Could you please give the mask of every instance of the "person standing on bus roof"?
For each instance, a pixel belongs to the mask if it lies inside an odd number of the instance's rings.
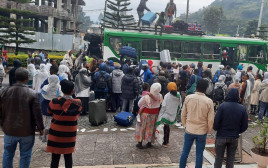
[[[146,3],[148,0],[141,0],[139,5],[137,9],[137,12],[139,17],[138,28],[140,25],[141,19],[144,15],[144,11],[146,8],[147,11],[151,11],[149,10],[151,9],[147,8]]]
[[[170,0],[170,1],[167,5],[165,11],[166,16],[167,20],[166,21],[166,25],[171,25],[173,18],[174,13],[175,15],[175,19],[176,17],[177,10],[176,8],[176,4],[172,1],[174,0]]]

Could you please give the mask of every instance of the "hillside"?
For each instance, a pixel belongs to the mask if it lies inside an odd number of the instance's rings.
[[[209,6],[213,6],[222,7],[224,11],[225,18],[222,22],[221,28],[220,29],[220,33],[222,34],[226,34],[235,35],[238,25],[240,26],[240,30],[239,34],[242,35],[246,29],[247,22],[254,19],[258,19],[260,11],[261,4],[261,0],[216,0]],[[194,22],[202,24],[204,29],[205,29],[204,23],[203,20],[203,11],[206,9],[204,8],[196,12],[189,15],[189,22]],[[267,2],[264,7],[264,11],[262,23],[265,25],[268,23],[268,10]],[[181,15],[182,18],[185,18],[185,15]]]

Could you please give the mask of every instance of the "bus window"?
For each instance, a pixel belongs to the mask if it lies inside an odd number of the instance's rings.
[[[263,64],[264,62],[264,55],[263,51],[262,46],[249,46],[249,54],[248,61],[255,63]]]
[[[204,59],[209,60],[220,60],[220,54],[221,48],[220,44],[214,43],[204,43],[204,48],[203,53]]]
[[[239,55],[239,61],[246,61],[247,51],[247,46],[245,45],[238,45],[237,47],[237,51]]]
[[[164,49],[166,49],[170,51],[171,58],[181,58],[181,42],[179,41],[164,41]]]
[[[149,58],[147,59],[154,58],[159,58],[160,56],[161,46],[161,42],[160,40],[146,39],[144,40],[142,40],[142,57]]]
[[[184,54],[183,54],[185,59],[200,59],[201,57],[201,43],[193,42],[185,42],[184,45]]]
[[[111,37],[110,40],[110,45],[114,50],[118,55],[119,53],[119,51],[122,45],[122,38],[118,37]]]
[[[131,41],[127,41],[125,44],[125,46],[128,46],[136,49],[137,52],[139,52],[139,42]]]

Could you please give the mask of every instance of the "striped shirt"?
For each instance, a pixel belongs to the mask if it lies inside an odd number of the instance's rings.
[[[53,119],[52,119],[49,131],[47,147],[47,152],[49,152],[57,154],[69,154],[74,152],[75,145],[77,132],[77,121],[79,116],[82,109],[81,102],[79,99],[68,99],[64,98],[60,98],[54,99],[49,103],[48,114],[52,114],[53,115]]]

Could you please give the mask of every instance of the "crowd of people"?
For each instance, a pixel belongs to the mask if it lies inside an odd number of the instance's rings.
[[[196,167],[202,167],[203,157],[206,141],[206,137],[213,129],[217,131],[216,142],[216,158],[215,167],[221,167],[226,146],[227,146],[227,167],[233,167],[235,151],[237,147],[239,135],[247,129],[249,119],[248,114],[257,115],[260,120],[267,114],[268,104],[267,96],[268,92],[268,72],[263,73],[260,69],[255,75],[251,66],[243,72],[243,65],[239,65],[237,72],[229,66],[220,65],[214,75],[212,71],[212,64],[205,66],[201,61],[196,64],[184,65],[176,60],[174,63],[166,63],[162,62],[158,65],[154,65],[153,61],[138,61],[127,58],[124,62],[117,63],[112,61],[97,60],[87,56],[81,50],[75,58],[72,51],[68,51],[58,66],[54,59],[49,60],[46,54],[33,58],[29,54],[27,69],[22,68],[19,60],[14,60],[14,66],[9,73],[10,86],[1,90],[0,95],[0,123],[5,135],[3,165],[11,166],[17,143],[25,147],[21,147],[21,164],[30,165],[31,153],[34,142],[34,133],[36,126],[42,136],[41,140],[47,143],[47,152],[52,153],[51,167],[58,167],[60,154],[64,155],[66,167],[71,167],[76,138],[77,120],[79,116],[88,114],[88,101],[95,99],[106,99],[106,104],[107,111],[116,112],[124,111],[132,113],[136,116],[136,132],[137,148],[142,149],[146,147],[142,145],[145,141],[147,148],[151,148],[155,140],[155,131],[157,126],[164,124],[163,148],[169,147],[170,126],[180,120],[185,128],[184,145],[179,166],[185,168],[192,143],[196,140]],[[14,144],[7,143],[14,138]],[[11,124],[15,122],[20,124]]]

